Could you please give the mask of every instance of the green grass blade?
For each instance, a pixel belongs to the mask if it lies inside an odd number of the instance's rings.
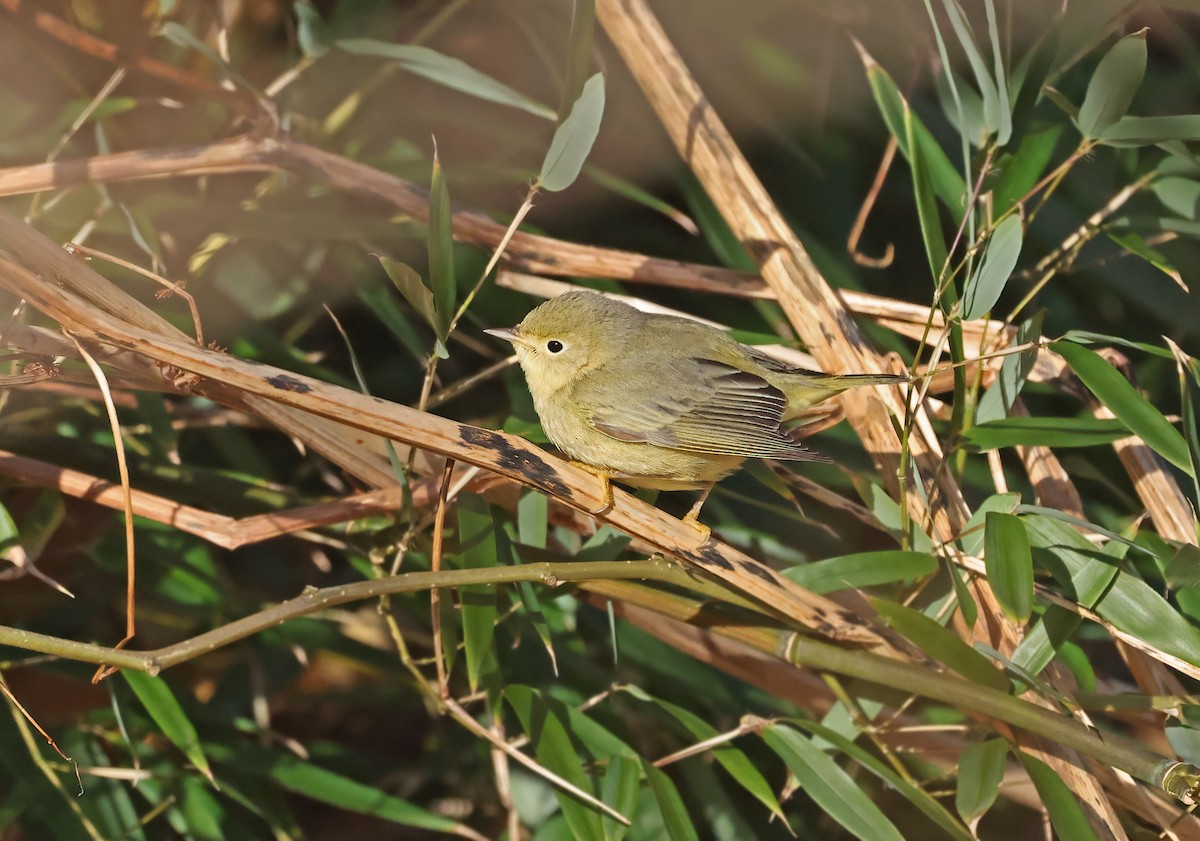
[[[659,807],[670,841],[699,841],[699,836],[692,822],[687,808],[674,784],[666,774],[647,761],[642,760],[642,768]]]
[[[919,646],[922,651],[972,681],[1001,692],[1009,692],[1009,680],[989,660],[953,633],[929,617],[913,609],[889,600],[876,598],[871,602],[888,625]]]
[[[856,589],[901,581],[911,581],[931,575],[937,570],[937,559],[928,552],[886,550],[833,557],[789,568],[783,571],[784,575],[807,589],[820,594],[851,588]]]
[[[195,727],[164,680],[141,672],[122,670],[121,674],[164,735],[183,752],[196,768],[211,782],[215,783],[209,762],[202,747]]]
[[[814,802],[847,831],[864,841],[903,841],[903,837],[895,826],[855,781],[824,752],[815,746],[811,740],[790,727],[782,725],[772,725],[764,730],[763,741],[780,756]]]
[[[1038,792],[1040,798],[1050,817],[1051,823],[1058,837],[1072,841],[1098,841],[1095,833],[1076,796],[1051,767],[1035,757],[1019,752],[1019,758]]]
[[[1109,363],[1094,352],[1072,342],[1060,341],[1052,344],[1050,349],[1062,356],[1087,388],[1124,423],[1133,434],[1138,436],[1152,449],[1173,465],[1191,476],[1195,476],[1184,436]]]
[[[515,108],[548,120],[554,120],[556,115],[554,110],[526,96],[459,60],[421,46],[397,44],[362,38],[364,39],[343,39],[336,42],[337,46],[346,52],[391,60],[407,71],[454,90],[494,103]]]
[[[473,693],[478,689],[482,668],[490,661],[494,662],[493,642],[497,612],[496,589],[487,585],[461,588],[463,639],[469,684]],[[485,501],[475,494],[465,493],[459,495],[457,509],[459,550],[458,555],[464,569],[492,568],[498,565],[497,534],[490,509]]]

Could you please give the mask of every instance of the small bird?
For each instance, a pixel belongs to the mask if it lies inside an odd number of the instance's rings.
[[[705,532],[698,522],[699,511],[713,486],[751,457],[801,461],[830,461],[803,446],[783,425],[817,403],[852,387],[909,381],[908,376],[887,374],[831,375],[787,366],[713,327],[686,318],[646,313],[624,303],[589,291],[574,291],[549,300],[529,312],[517,327],[485,330],[513,344],[543,427],[550,441],[572,460],[596,475],[631,485],[664,490],[702,489],[702,495],[685,519]]]

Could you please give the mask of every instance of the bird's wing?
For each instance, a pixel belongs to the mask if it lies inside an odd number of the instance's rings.
[[[759,376],[713,359],[681,358],[652,378],[632,378],[618,382],[615,374],[596,372],[597,376],[582,378],[574,396],[580,405],[592,407],[591,422],[596,429],[618,440],[647,443],[692,452],[792,460],[823,461],[827,459],[805,448],[780,427],[788,403],[784,393]],[[612,404],[614,390],[619,394],[619,404]],[[607,399],[604,403],[595,399],[602,392]]]

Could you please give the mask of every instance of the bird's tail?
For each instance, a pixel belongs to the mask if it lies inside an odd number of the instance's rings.
[[[807,375],[795,375],[784,389],[788,400],[788,417],[795,417],[807,408],[849,389],[858,387],[883,384],[894,384],[910,382],[911,378],[907,375],[891,374],[860,374],[830,375],[814,373]]]

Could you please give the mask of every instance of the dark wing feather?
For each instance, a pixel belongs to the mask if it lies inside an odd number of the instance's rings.
[[[825,459],[802,446],[780,426],[788,403],[785,394],[761,377],[722,362],[698,358],[680,359],[657,379],[640,385],[633,380],[621,384],[622,402],[618,407],[604,406],[589,393],[602,387],[611,401],[613,380],[603,376],[582,378],[575,396],[581,405],[597,407],[591,415],[592,426],[617,440],[652,444],[692,452],[779,459],[821,461]]]

